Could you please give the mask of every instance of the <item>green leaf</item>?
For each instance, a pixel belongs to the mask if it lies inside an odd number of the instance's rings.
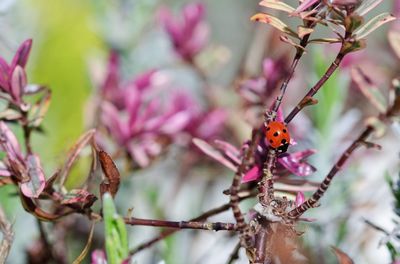
[[[295,10],[296,9],[287,4],[281,1],[277,0],[262,0],[259,4],[262,6],[273,9],[283,11],[289,13],[293,13]]]
[[[107,256],[107,260],[109,264],[119,264],[128,257],[129,253],[128,244],[128,240],[126,228],[122,217],[117,214],[113,199],[109,193],[105,193],[103,196],[103,210],[105,230],[106,250]]]
[[[251,19],[252,21],[256,21],[264,23],[269,24],[277,29],[281,32],[296,38],[299,39],[299,38],[296,32],[291,29],[283,22],[279,19],[273,16],[267,14],[259,13],[257,14],[252,16]]]
[[[396,19],[394,16],[388,13],[383,13],[371,19],[368,23],[367,23],[354,32],[354,36],[356,39],[360,39],[364,38],[381,26],[387,23]]]

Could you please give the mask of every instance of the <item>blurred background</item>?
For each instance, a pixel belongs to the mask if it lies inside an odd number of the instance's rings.
[[[279,33],[264,24],[252,23],[249,18],[261,9],[256,1],[222,0],[201,2],[205,8],[205,21],[209,33],[207,43],[196,56],[196,63],[181,60],[163,26],[161,7],[168,8],[174,17],[179,17],[182,7],[190,1],[160,0],[73,0],[63,1],[41,0],[0,0],[0,55],[10,60],[21,42],[28,38],[33,38],[33,48],[27,68],[29,82],[48,85],[53,93],[51,105],[43,125],[43,133],[33,135],[33,147],[41,158],[48,177],[64,162],[66,152],[84,131],[94,126],[96,97],[105,78],[110,50],[119,53],[121,80],[129,80],[148,70],[158,69],[162,82],[168,82],[168,87],[190,94],[202,110],[207,108],[207,95],[210,90],[218,108],[225,109],[226,115],[223,131],[212,136],[230,142],[237,147],[250,136],[251,126],[259,122],[260,106],[249,103],[239,90],[244,80],[263,78],[263,63],[266,58],[288,65],[294,53],[293,48],[279,40]],[[388,248],[379,245],[384,235],[366,224],[365,218],[390,231],[394,226],[393,199],[384,177],[398,178],[400,168],[399,155],[399,129],[390,128],[384,136],[375,141],[384,147],[380,152],[372,149],[358,151],[335,180],[319,207],[307,213],[315,222],[300,227],[304,246],[311,263],[337,263],[329,246],[336,246],[349,254],[356,263],[390,263]],[[176,220],[185,220],[229,201],[222,191],[229,187],[233,173],[194,149],[189,139],[181,138],[169,145],[147,166],[132,165],[128,159],[115,159],[124,177],[116,202],[119,213],[123,215],[132,207],[136,217]],[[398,76],[400,61],[388,44],[387,30],[399,30],[395,22],[378,30],[368,37],[366,50],[350,55],[339,72],[327,83],[318,96],[319,105],[308,109],[293,121],[294,138],[299,142],[298,149],[314,148],[318,152],[309,160],[318,170],[308,179],[318,182],[324,177],[340,154],[358,134],[367,118],[377,112],[350,80],[351,65],[361,66],[372,80],[378,84],[387,98],[392,78]],[[225,263],[237,242],[227,234],[184,230],[134,256],[134,263]],[[291,83],[283,105],[284,114],[288,112],[325,70],[334,57],[338,47],[313,45],[309,47]],[[38,236],[35,219],[23,210],[12,186],[0,188],[0,201],[14,225],[15,239],[8,263],[26,263],[26,251]],[[83,231],[73,231],[68,237],[68,254],[73,258],[85,244],[88,224],[83,218],[74,220]],[[128,227],[130,249],[159,233],[158,228],[142,227]],[[82,183],[91,164],[84,157],[75,167],[67,185],[72,188]],[[395,1],[384,1],[368,18],[386,10],[398,14],[394,7]],[[232,221],[232,214],[228,212],[210,219],[221,221]],[[95,230],[100,242],[93,247],[101,248],[102,225]],[[297,20],[280,15],[281,19],[291,25],[296,25]],[[254,205],[255,199],[243,203],[247,209]],[[112,150],[119,149],[108,141],[103,144]],[[239,263],[246,263],[243,251]]]

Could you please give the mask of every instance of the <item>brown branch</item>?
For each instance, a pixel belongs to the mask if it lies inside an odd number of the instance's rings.
[[[182,229],[198,229],[218,231],[224,230],[227,231],[236,231],[236,225],[232,223],[212,222],[206,222],[184,221],[166,221],[162,220],[144,219],[131,217],[129,218],[124,218],[125,223],[129,225],[151,226],[160,227],[164,227]]]
[[[296,68],[301,58],[304,53],[304,49],[307,46],[309,37],[310,37],[310,34],[304,36],[300,42],[300,45],[303,49],[299,48],[298,48],[294,58],[292,62],[288,76],[282,84],[280,88],[280,93],[276,99],[274,105],[272,109],[273,116],[268,117],[272,119],[266,121],[270,121],[275,118],[275,116],[277,112],[285,94],[288,85],[294,74]]]
[[[293,218],[297,218],[301,216],[305,212],[309,209],[315,207],[317,203],[322,197],[329,187],[332,180],[352,154],[357,148],[363,144],[363,143],[370,135],[374,131],[374,127],[368,126],[366,128],[359,136],[346,150],[339,159],[325,178],[321,183],[317,191],[315,191],[313,195],[305,202],[298,207],[289,212],[289,216]]]
[[[304,102],[308,102],[310,97],[311,99],[326,82],[332,75],[338,67],[343,59],[345,55],[345,53],[341,50],[338,54],[335,59],[326,71],[325,73],[319,80],[309,91],[300,101],[293,109],[285,119],[285,123],[289,123],[307,104]]]
[[[156,243],[162,240],[178,231],[180,231],[180,229],[169,229],[169,230],[162,231],[160,235],[141,244],[135,248],[131,250],[130,251],[130,256],[131,256],[141,251],[150,247]],[[223,205],[210,210],[194,218],[190,219],[190,221],[203,221],[212,216],[216,215],[225,211],[229,210],[231,207],[230,203],[227,203]],[[240,201],[246,199],[253,197],[257,194],[253,193],[248,193],[244,196],[239,196]]]

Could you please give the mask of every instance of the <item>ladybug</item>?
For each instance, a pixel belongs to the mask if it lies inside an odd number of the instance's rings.
[[[269,145],[273,148],[278,150],[280,152],[286,152],[290,142],[290,137],[289,132],[286,126],[283,122],[276,121],[272,121],[267,125],[266,129],[266,133],[265,135]]]

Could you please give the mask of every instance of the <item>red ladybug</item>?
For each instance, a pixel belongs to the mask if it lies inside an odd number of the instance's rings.
[[[290,142],[290,137],[289,132],[287,128],[284,123],[276,121],[272,121],[267,125],[266,130],[266,138],[269,144],[272,148],[276,149],[281,152],[286,152]]]

